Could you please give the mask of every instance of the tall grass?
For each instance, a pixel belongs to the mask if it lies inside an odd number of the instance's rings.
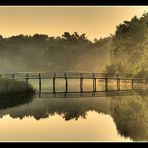
[[[33,94],[35,91],[31,85],[26,83],[27,82],[22,81],[18,81],[13,79],[1,78],[0,79],[0,96],[12,96],[16,95],[14,96],[23,95]]]

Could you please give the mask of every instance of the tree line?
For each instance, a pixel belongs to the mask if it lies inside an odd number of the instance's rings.
[[[49,36],[45,34],[23,35],[22,34],[5,38],[0,35],[0,61],[1,71],[7,72],[16,71],[98,71],[100,60],[104,61],[104,57],[108,60],[102,65],[103,61],[100,65],[100,66],[104,67],[110,61],[106,57],[109,52],[106,47],[110,45],[110,37],[102,39],[97,39],[93,42],[87,39],[87,37],[85,33],[80,34],[76,32],[70,34],[69,32],[65,32],[60,36],[55,37],[53,36]]]
[[[126,21],[116,26],[116,30],[114,34],[104,38],[96,39],[95,38],[93,42],[88,39],[85,33],[80,34],[76,32],[73,33],[65,32],[60,36],[55,37],[53,36],[49,36],[45,34],[23,35],[22,34],[5,38],[0,35],[0,66],[2,72],[33,71],[69,71],[92,72],[97,72],[122,73],[131,73],[139,75],[148,75],[148,18],[148,13],[145,13],[139,18],[135,15],[130,21]]]

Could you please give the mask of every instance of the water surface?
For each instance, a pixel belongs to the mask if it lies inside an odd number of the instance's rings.
[[[94,93],[72,94],[56,94],[56,96],[47,94],[41,94],[40,99],[37,95],[32,98],[26,99],[17,98],[8,103],[8,101],[0,101],[0,141],[148,141],[148,96],[147,91],[140,91],[125,91],[117,92],[109,91],[108,93],[104,92],[96,92],[95,96]]]

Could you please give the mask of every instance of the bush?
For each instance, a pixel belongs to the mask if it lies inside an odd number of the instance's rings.
[[[0,78],[0,96],[9,96],[16,95],[14,96],[21,95],[34,94],[35,91],[31,85],[26,83],[27,82],[22,81],[18,81],[14,79]]]

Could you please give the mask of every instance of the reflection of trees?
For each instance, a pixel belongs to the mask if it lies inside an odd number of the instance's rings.
[[[79,117],[86,118],[86,112],[81,111],[83,112],[81,112],[75,111],[73,112],[69,112],[65,113],[63,117],[65,120],[69,120],[75,118],[73,119],[78,120]]]
[[[69,120],[74,119],[76,120],[81,117],[82,118],[86,118],[86,112],[92,110],[99,112],[108,113],[110,109],[108,108],[110,107],[109,102],[110,102],[109,99],[102,98],[80,98],[67,99],[65,98],[61,99],[57,99],[53,98],[55,99],[36,99],[30,104],[23,105],[18,107],[15,107],[8,109],[0,111],[0,117],[2,117],[7,114],[14,118],[18,118],[19,117],[21,119],[27,116],[32,116],[36,119],[38,120],[42,118],[46,118],[55,114],[61,115],[65,120]]]
[[[47,118],[56,114],[60,115],[61,116],[67,121],[73,119],[77,120],[80,118],[86,118],[87,116],[87,111],[95,111],[99,113],[110,114],[112,117],[116,125],[117,129],[119,133],[120,134],[126,137],[129,137],[134,140],[148,140],[148,97],[144,96],[136,95],[132,95],[134,96],[116,96],[109,98],[110,97],[106,98],[105,97],[101,98],[62,98],[34,99],[31,103],[27,104],[23,104],[23,103],[27,102],[26,100],[22,101],[22,105],[17,106],[15,107],[14,105],[18,104],[18,99],[11,104],[12,108],[6,108],[7,104],[5,100],[6,105],[2,107],[2,105],[1,104],[0,117],[2,117],[8,114],[13,118],[18,118],[22,119],[25,117],[33,117],[37,120],[40,120],[42,118]],[[95,125],[98,126],[100,125]]]
[[[133,139],[134,140],[148,140],[148,97],[144,96],[133,96],[123,97],[119,97],[115,96],[117,97],[113,97],[111,101],[111,114],[116,124],[118,130],[121,135],[127,136]]]
[[[31,102],[33,98],[33,95],[31,94],[27,94],[29,95],[25,95],[19,96],[21,95],[17,96],[10,96],[6,97],[8,96],[2,97],[0,97],[0,109],[3,109],[11,107],[17,106]]]

